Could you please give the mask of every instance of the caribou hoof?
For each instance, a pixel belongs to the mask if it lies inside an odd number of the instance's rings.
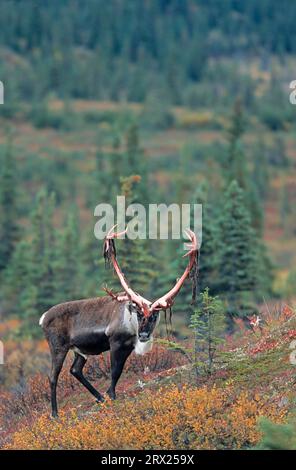
[[[116,393],[113,391],[108,389],[107,392],[107,393],[111,400],[116,400]]]
[[[98,403],[99,404],[104,402],[105,400],[103,396],[99,396],[101,397],[96,398],[96,403]]]

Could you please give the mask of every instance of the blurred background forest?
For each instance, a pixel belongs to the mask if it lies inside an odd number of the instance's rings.
[[[222,299],[230,330],[232,318],[246,318],[275,302],[294,302],[296,283],[295,219],[296,215],[296,109],[289,101],[290,83],[296,76],[296,5],[289,0],[247,0],[160,0],[154,1],[84,0],[2,0],[0,7],[0,78],[5,88],[5,102],[0,109],[0,335],[14,343],[21,338],[28,341],[27,348],[43,335],[37,323],[42,313],[55,303],[103,294],[102,287],[105,283],[119,290],[118,283],[104,267],[101,242],[94,238],[94,207],[101,202],[115,203],[116,195],[124,194],[129,202],[154,203],[203,203],[203,239],[200,257],[199,292],[209,287],[209,293]],[[154,298],[167,291],[184,268],[181,241],[132,241],[118,242],[119,259],[130,283],[145,296]],[[174,326],[176,338],[187,337],[191,290],[189,284],[179,295],[175,304]]]
[[[116,194],[125,194],[130,202],[204,203],[203,243],[200,261],[200,290],[208,286],[213,294],[222,295],[229,305],[229,312],[240,316],[255,309],[254,304],[275,296],[291,296],[295,288],[295,178],[295,109],[289,102],[289,83],[294,79],[296,38],[295,28],[296,10],[291,1],[284,1],[280,9],[276,1],[193,1],[166,0],[147,2],[105,1],[39,1],[2,1],[0,20],[0,76],[5,86],[5,104],[1,106],[0,268],[1,272],[0,302],[2,319],[13,315],[22,320],[21,334],[38,335],[37,319],[49,306],[62,301],[100,294],[103,282],[112,282],[100,259],[101,247],[93,234],[95,205],[101,202],[115,203]],[[120,257],[129,279],[146,296],[167,290],[182,268],[180,242],[119,243]],[[177,310],[187,309],[186,290],[179,297]]]

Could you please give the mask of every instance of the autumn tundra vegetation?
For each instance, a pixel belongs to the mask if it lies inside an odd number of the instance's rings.
[[[296,8],[291,1],[247,2],[203,0],[163,0],[156,2],[90,1],[69,2],[57,0],[46,2],[3,0],[0,9],[0,79],[4,86],[4,104],[0,105],[0,337],[4,352],[4,364],[0,364],[0,449],[295,449],[296,285],[295,215],[296,109],[289,101],[289,82],[295,78],[295,30]],[[115,205],[117,195],[124,195],[127,203],[203,204],[202,242],[198,258],[198,270],[194,270],[170,302],[155,309],[161,321],[154,331],[154,347],[143,356],[131,351],[117,386],[117,400],[107,394],[113,367],[109,352],[89,357],[82,372],[90,385],[101,392],[105,402],[98,403],[69,372],[73,361],[72,350],[66,355],[57,389],[59,418],[50,416],[50,351],[38,319],[55,305],[93,297],[100,306],[108,288],[110,302],[120,302],[118,293],[125,290],[124,302],[132,299],[128,286],[146,299],[160,299],[174,287],[187,266],[180,240],[116,240],[116,249],[121,271],[106,269],[102,254],[103,242],[94,237],[94,209],[99,202]],[[192,303],[191,280],[195,280],[196,300]]]

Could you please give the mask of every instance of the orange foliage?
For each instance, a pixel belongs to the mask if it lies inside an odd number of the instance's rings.
[[[254,445],[260,437],[257,422],[258,417],[264,415],[278,422],[282,420],[286,413],[283,408],[279,411],[274,403],[267,403],[264,397],[243,392],[235,397],[231,388],[223,389],[203,387],[199,389],[195,388],[173,386],[169,388],[160,388],[157,392],[147,391],[142,393],[136,398],[113,403],[109,401],[100,406],[97,411],[79,419],[74,412],[70,414],[61,413],[59,420],[53,420],[43,413],[32,424],[25,426],[13,435],[10,443],[5,445],[5,449],[187,449],[239,449]]]
[[[0,323],[0,334],[1,336],[18,329],[21,324],[21,321],[17,319],[10,319]]]
[[[29,377],[37,371],[44,371],[48,369],[49,361],[48,347],[45,340],[32,341],[27,339],[8,339],[4,341],[5,365],[2,377],[2,383],[7,390],[15,387],[15,384],[23,384],[26,380]]]

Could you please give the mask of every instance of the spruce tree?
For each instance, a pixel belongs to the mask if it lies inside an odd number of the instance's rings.
[[[200,186],[195,194],[194,202],[198,204],[202,204],[202,243],[199,256],[198,290],[203,291],[208,287],[211,293],[215,293],[217,286],[219,275],[218,269],[219,265],[220,246],[221,242],[220,232],[220,228],[218,221],[217,211],[208,194],[209,190],[207,186]]]
[[[25,335],[34,336],[40,334],[40,330],[38,327],[38,319],[40,315],[55,303],[55,299],[54,260],[56,259],[54,230],[52,223],[52,219],[54,204],[54,195],[48,196],[45,190],[41,190],[37,195],[37,201],[31,217],[32,223],[31,227],[26,231],[23,238],[17,243],[8,267],[4,272],[3,280],[5,280],[2,287],[3,305],[9,313],[16,314],[23,320],[22,331]]]
[[[190,326],[194,332],[194,349],[193,353],[194,357],[195,369],[198,377],[199,373],[198,364],[203,356],[205,356],[206,364],[206,373],[211,374],[213,365],[219,343],[221,343],[223,334],[225,329],[225,315],[222,301],[217,297],[213,297],[209,294],[209,290],[207,287],[199,296],[199,307],[194,311],[190,317]]]
[[[33,230],[32,249],[33,263],[31,275],[32,284],[38,286],[38,295],[36,305],[36,310],[41,312],[47,309],[54,304],[54,275],[52,262],[55,258],[55,231],[53,227],[53,211],[55,203],[55,198],[54,194],[48,195],[46,191],[42,190],[37,194],[37,205],[33,215]]]
[[[107,159],[105,154],[102,149],[102,144],[100,140],[97,145],[95,156],[95,166],[93,186],[93,193],[90,198],[91,202],[95,205],[101,202],[107,202],[108,198],[109,188],[106,180],[107,170]]]
[[[248,311],[251,295],[257,284],[257,267],[256,263],[257,243],[254,231],[251,225],[251,220],[250,215],[246,206],[243,191],[234,179],[229,186],[225,195],[225,202],[220,221],[221,235],[221,248],[219,268],[219,290],[228,303],[228,313],[231,315],[239,315],[244,316]]]
[[[20,307],[22,303],[21,301],[23,294],[29,286],[30,282],[29,277],[32,258],[32,245],[30,241],[22,238],[16,245],[13,254],[7,267],[3,272],[2,278],[1,295],[1,304],[4,310],[8,315],[13,314],[18,314],[21,316],[25,313],[22,312]]]
[[[82,297],[81,276],[81,253],[80,248],[77,215],[76,210],[71,210],[67,218],[65,229],[61,232],[58,241],[57,239],[56,256],[54,264],[55,299],[55,303],[58,303]]]
[[[16,166],[15,158],[10,135],[2,159],[2,169],[0,179],[0,270],[4,269],[8,264],[13,252],[18,236],[18,221],[17,200],[16,187],[17,189]]]
[[[244,133],[245,125],[245,120],[240,99],[237,99],[234,106],[228,137],[229,146],[226,164],[226,180],[229,184],[233,179],[237,180],[239,186],[245,190],[247,189],[248,181],[246,162],[242,141],[242,137]]]
[[[134,188],[134,198],[140,203],[144,205],[148,203],[148,179],[146,161],[145,156],[140,146],[139,134],[139,130],[137,124],[132,124],[128,129],[126,136],[126,165],[124,169],[124,176],[139,175],[141,178],[141,183],[138,187]]]
[[[45,190],[40,190],[36,198],[36,205],[32,215],[32,227],[29,236],[30,242],[29,256],[26,265],[27,276],[25,285],[20,296],[19,305],[20,316],[23,320],[23,332],[31,336],[40,334],[38,327],[38,317],[55,303],[55,287],[53,263],[55,256],[55,239],[52,219],[55,200],[54,194],[48,195]]]
[[[226,185],[230,185],[231,181],[236,180],[240,188],[242,188],[244,192],[244,196],[250,212],[252,225],[261,235],[263,224],[263,215],[262,206],[259,199],[259,193],[254,183],[252,182],[242,139],[246,125],[241,100],[237,99],[235,103],[231,119],[231,123],[228,135],[229,148],[226,163],[224,170]]]
[[[253,160],[253,164],[252,179],[257,190],[259,197],[264,199],[268,193],[269,185],[269,171],[267,159],[267,154],[265,144],[260,139],[256,142]]]

